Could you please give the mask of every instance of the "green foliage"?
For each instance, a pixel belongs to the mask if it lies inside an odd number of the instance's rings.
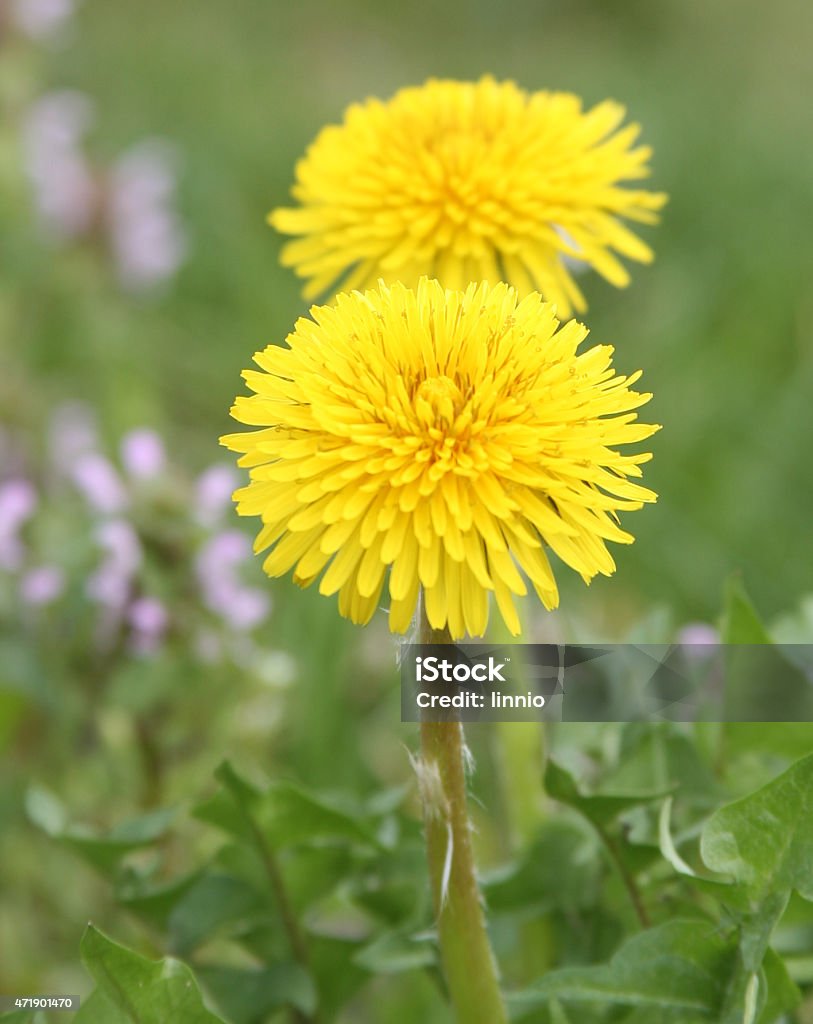
[[[82,1024],[97,1024],[102,1019],[109,1020],[110,1024],[165,1024],[170,1020],[183,1024],[222,1024],[222,1020],[205,1008],[200,992],[190,968],[175,959],[151,961],[113,942],[90,924],[82,940],[81,951],[83,961],[98,987],[74,1018]]]
[[[638,1007],[644,1006],[651,1010],[650,1020],[675,1020],[677,1015],[687,1024],[714,1017],[719,1012],[734,965],[736,953],[735,946],[719,934],[717,926],[696,921],[675,920],[639,934],[624,943],[606,966],[565,968],[550,973],[525,992],[514,997],[513,1002],[518,1007],[546,1003],[553,997],[565,1002],[581,1002]]]
[[[374,836],[365,830],[356,816],[297,786],[287,783],[275,783],[260,792],[238,776],[229,764],[225,763],[215,773],[223,787],[213,799],[198,806],[195,812],[198,817],[215,825],[238,838],[258,839],[262,832],[276,848],[314,840],[335,841],[376,845]]]
[[[662,845],[666,858],[704,895],[713,895],[718,906],[717,922],[702,919],[671,920],[627,938],[606,965],[561,968],[550,972],[511,998],[517,1013],[549,1005],[551,999],[597,1007],[646,1008],[646,1020],[692,1024],[712,1020],[727,1024],[768,1024],[798,1005],[801,996],[782,961],[769,945],[794,889],[809,899],[813,856],[810,846],[813,817],[808,808],[813,756],[807,756],[756,792],[715,811],[703,826],[700,851],[705,867],[729,878],[717,881],[699,877],[676,852],[662,817]],[[549,793],[583,813],[609,841],[605,828],[608,821],[646,799],[618,796],[612,801],[583,796],[567,772],[550,762],[545,776]],[[643,899],[628,858],[611,841],[607,844],[616,856],[638,907]]]
[[[744,886],[755,901],[761,901],[771,896],[796,890],[806,899],[813,901],[813,754],[793,764],[786,772],[756,792],[718,810],[704,826],[700,852],[707,866]]]
[[[197,987],[229,1024],[259,1024],[285,1006],[310,1019],[317,1009],[331,1019],[373,974],[400,974],[435,965],[434,943],[416,934],[426,921],[422,850],[415,840],[415,821],[401,811],[403,790],[356,804],[287,783],[252,784],[226,762],[215,771],[217,789],[193,809],[194,818],[225,838],[209,857],[188,873],[167,877],[164,850],[172,849],[171,823],[179,824],[177,811],[156,811],[123,823],[103,835],[89,835],[87,829],[69,823],[62,803],[41,788],[32,788],[27,799],[31,819],[111,881],[117,902],[141,920],[171,954],[184,960],[148,961],[89,928],[82,943],[82,958],[98,986],[79,1018],[91,1022],[95,1013],[108,1013],[112,1024],[127,1020],[147,1024],[173,1009],[173,1020],[195,1022],[216,1019],[201,1005]],[[188,1003],[172,1003],[187,982],[194,987]]]
[[[664,797],[667,792],[654,792],[635,794],[601,794],[586,796],[580,792],[573,777],[553,760],[548,760],[544,782],[548,794],[555,799],[576,809],[600,830],[616,817],[631,809]]]
[[[317,998],[312,979],[299,964],[279,962],[270,968],[258,969],[242,969],[215,966],[199,968],[196,974],[231,1024],[260,1024],[267,1019],[270,1013],[284,1007],[290,1007],[306,1015],[312,1015],[316,1007]]]
[[[520,845],[489,854],[484,840],[498,836],[491,820],[474,840],[482,847],[484,896],[514,1020],[529,1024],[779,1024],[797,1007],[811,983],[813,822],[813,731],[809,725],[638,722],[624,725],[564,723],[548,731],[543,783],[550,805]],[[149,808],[105,828],[80,824],[54,790],[34,782],[24,796],[29,820],[54,844],[98,873],[112,894],[125,947],[88,928],[81,956],[97,988],[84,1002],[79,1021],[148,1022],[170,1011],[178,1021],[222,1020],[228,1024],[269,1024],[292,1014],[303,1020],[349,1020],[383,985],[391,988],[394,1007],[406,999],[420,1019],[441,1020],[443,1000],[421,835],[403,758],[399,787],[367,786],[357,795],[276,778],[263,782],[225,760],[214,772],[214,785],[191,802]],[[726,617],[742,638],[781,658],[741,587],[730,585]],[[470,729],[480,764],[473,780],[479,787],[489,773],[486,734]],[[490,742],[510,742],[510,729],[500,728]],[[134,950],[147,948],[168,958],[151,961]]]

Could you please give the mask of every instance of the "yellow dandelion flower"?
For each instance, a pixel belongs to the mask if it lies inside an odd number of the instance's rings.
[[[263,517],[255,550],[271,548],[263,567],[273,577],[293,570],[294,582],[308,587],[321,573],[320,594],[339,594],[339,611],[357,623],[367,623],[379,604],[387,581],[392,631],[407,631],[422,586],[429,622],[436,630],[447,626],[453,637],[484,634],[491,592],[512,634],[520,631],[512,596],[527,593],[522,570],[547,609],[558,605],[558,590],[545,550],[549,548],[588,582],[597,573],[608,575],[616,568],[605,541],[629,543],[634,539],[619,527],[616,513],[655,500],[655,494],[632,481],[650,454],[619,454],[614,446],[639,442],[659,428],[637,423],[634,410],[652,397],[629,389],[641,374],[617,376],[611,366],[612,347],[600,345],[576,354],[588,330],[574,320],[560,327],[552,306],[534,292],[523,300],[507,285],[472,284],[465,292],[445,291],[437,281],[421,279],[415,292],[401,284],[337,296],[334,305],[311,308],[311,319],[300,318],[285,348],[271,345],[254,357],[260,369],[242,374],[254,395],[236,398],[232,417],[256,429],[221,438],[250,470],[250,484],[235,492],[238,514]]]
[[[283,246],[281,260],[308,281],[304,293],[309,299],[332,290],[372,287],[380,279],[414,286],[422,275],[437,278],[446,288],[465,288],[471,281],[509,282],[523,295],[537,289],[564,316],[587,305],[568,268],[568,256],[584,261],[614,285],[624,287],[630,276],[617,255],[647,263],[653,251],[621,222],[621,218],[653,224],[667,196],[620,185],[647,177],[651,148],[637,144],[638,124],[619,128],[626,109],[609,99],[585,111],[578,96],[559,92],[525,92],[512,83],[485,77],[475,83],[439,80],[399,91],[388,103],[372,99],[349,108],[342,125],[324,128],[298,164],[292,194],[300,206],[273,210],[268,220],[281,233],[299,237]]]

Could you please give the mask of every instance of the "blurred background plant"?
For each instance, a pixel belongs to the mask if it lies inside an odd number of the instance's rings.
[[[625,103],[655,151],[653,185],[672,196],[661,226],[647,235],[658,256],[622,293],[585,274],[592,339],[615,344],[619,372],[644,367],[652,420],[664,423],[646,479],[661,499],[636,522],[636,544],[618,553],[618,575],[585,588],[563,577],[562,613],[548,617],[526,608],[531,636],[664,643],[681,636],[810,641],[813,463],[811,304],[813,148],[807,126],[813,8],[799,2],[599,1],[395,5],[361,0],[342,5],[235,2],[147,0],[129,14],[102,0],[0,0],[0,758],[0,992],[91,991],[77,951],[86,920],[146,956],[181,955],[226,1021],[273,1020],[279,1001],[308,1019],[317,985],[323,1006],[353,1020],[446,1020],[434,966],[418,827],[406,751],[414,731],[399,724],[394,651],[382,620],[357,632],[317,595],[265,580],[227,500],[234,478],[216,448],[246,355],[286,334],[303,308],[295,278],[276,264],[281,241],[264,225],[267,210],[286,201],[294,162],[322,125],[338,119],[348,102],[439,74],[473,79],[487,70],[531,88],[573,89],[591,103],[610,95]],[[523,988],[550,966],[605,962],[640,926],[603,839],[580,810],[544,803],[536,738],[509,726],[471,729],[480,862],[488,869],[494,936],[510,988]],[[811,726],[571,726],[552,729],[546,743],[581,786],[607,792],[675,790],[674,840],[696,868],[699,828],[716,805],[760,786],[813,748]],[[716,917],[715,897],[691,887],[658,850],[657,804],[638,803],[610,823],[655,924],[675,913]],[[794,895],[774,941],[800,984],[810,985],[813,915]],[[279,847],[280,868],[309,950],[304,960],[279,914],[245,808]],[[571,1006],[549,992],[542,1007],[525,1000],[528,1020],[568,1022]],[[241,969],[268,971],[242,1007],[227,998]],[[720,595],[734,572],[772,625],[766,633],[738,586]],[[645,1011],[597,1009],[594,1019],[653,1020]],[[83,947],[88,963],[106,955],[103,938],[89,932]],[[102,994],[85,1020],[115,1019]]]

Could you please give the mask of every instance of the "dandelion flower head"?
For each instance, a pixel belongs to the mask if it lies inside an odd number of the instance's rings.
[[[366,624],[380,604],[388,604],[391,630],[407,631],[422,587],[428,619],[434,629],[448,628],[453,638],[484,634],[491,595],[513,634],[521,630],[512,597],[526,594],[526,577],[547,609],[558,605],[558,593],[547,548],[587,580],[616,569],[605,542],[630,543],[633,538],[619,527],[616,513],[655,500],[655,495],[635,481],[649,454],[620,454],[615,446],[640,442],[659,428],[637,423],[635,409],[651,398],[630,389],[640,374],[617,376],[611,366],[612,347],[598,346],[576,353],[588,331],[574,320],[560,327],[553,306],[534,293],[521,300],[509,285],[471,284],[465,292],[445,290],[437,281],[421,279],[416,290],[397,284],[337,296],[334,305],[311,308],[311,318],[300,318],[285,347],[272,345],[254,356],[259,369],[242,374],[254,395],[237,398],[231,415],[253,429],[221,439],[250,471],[250,483],[235,492],[239,514],[263,518],[255,550],[270,550],[263,567],[271,577],[293,571],[294,582],[306,587],[320,577],[319,592],[338,596],[340,614]]]
[[[485,77],[476,83],[431,79],[422,86],[402,89],[388,103],[373,99],[349,107],[341,125],[323,128],[298,165],[292,194],[299,206],[273,210],[268,220],[280,232],[297,237],[282,248],[281,260],[306,279],[305,296],[312,299],[326,292],[374,286],[379,278],[414,286],[422,275],[438,279],[446,288],[463,289],[472,281],[509,282],[523,295],[535,290],[556,304],[562,317],[587,306],[569,269],[568,256],[585,262],[615,286],[626,286],[630,275],[618,256],[647,263],[653,251],[621,221],[655,222],[666,195],[621,185],[648,177],[649,146],[637,145],[638,124],[620,127],[626,109],[609,99],[585,111],[578,96],[561,92],[526,92],[512,83]]]

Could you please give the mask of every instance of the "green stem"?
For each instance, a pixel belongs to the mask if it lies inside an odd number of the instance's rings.
[[[517,722],[498,721],[494,724],[501,786],[501,799],[506,811],[509,827],[506,834],[510,839],[511,852],[526,848],[536,835],[546,816],[546,799],[542,783],[545,760],[545,735],[543,721]],[[499,617],[488,633],[492,642],[505,645],[514,643],[514,639],[505,623]],[[521,653],[513,659],[512,672],[518,679],[518,689],[532,688]],[[527,633],[525,603],[520,600],[518,611],[523,634]]]
[[[628,870],[615,840],[602,826],[595,825],[596,829],[610,856],[628,893],[632,905],[641,926],[645,929],[651,927],[651,922],[642,897],[632,873]]]
[[[283,877],[275,854],[252,812],[246,804],[241,794],[227,778],[224,782],[230,789],[250,831],[258,854],[276,901],[283,927],[295,960],[307,971],[311,970],[308,946],[289,898]],[[317,1013],[308,1015],[293,1006],[290,1011],[293,1024],[319,1024]]]
[[[475,869],[471,840],[471,828],[467,812],[463,730],[460,721],[430,722],[421,722],[421,760],[419,769],[430,877],[444,974],[458,1024],[505,1024],[507,1018],[498,982],[496,964],[490,947]],[[448,643],[451,639],[446,631],[432,631],[421,609],[420,643]]]
[[[251,827],[257,841],[260,854],[266,874],[276,899],[285,931],[291,948],[297,962],[309,972],[310,966],[308,948],[289,900],[286,888],[275,856],[252,817]],[[289,1011],[294,1024],[318,1024],[317,1015],[309,1015],[293,1006]]]

